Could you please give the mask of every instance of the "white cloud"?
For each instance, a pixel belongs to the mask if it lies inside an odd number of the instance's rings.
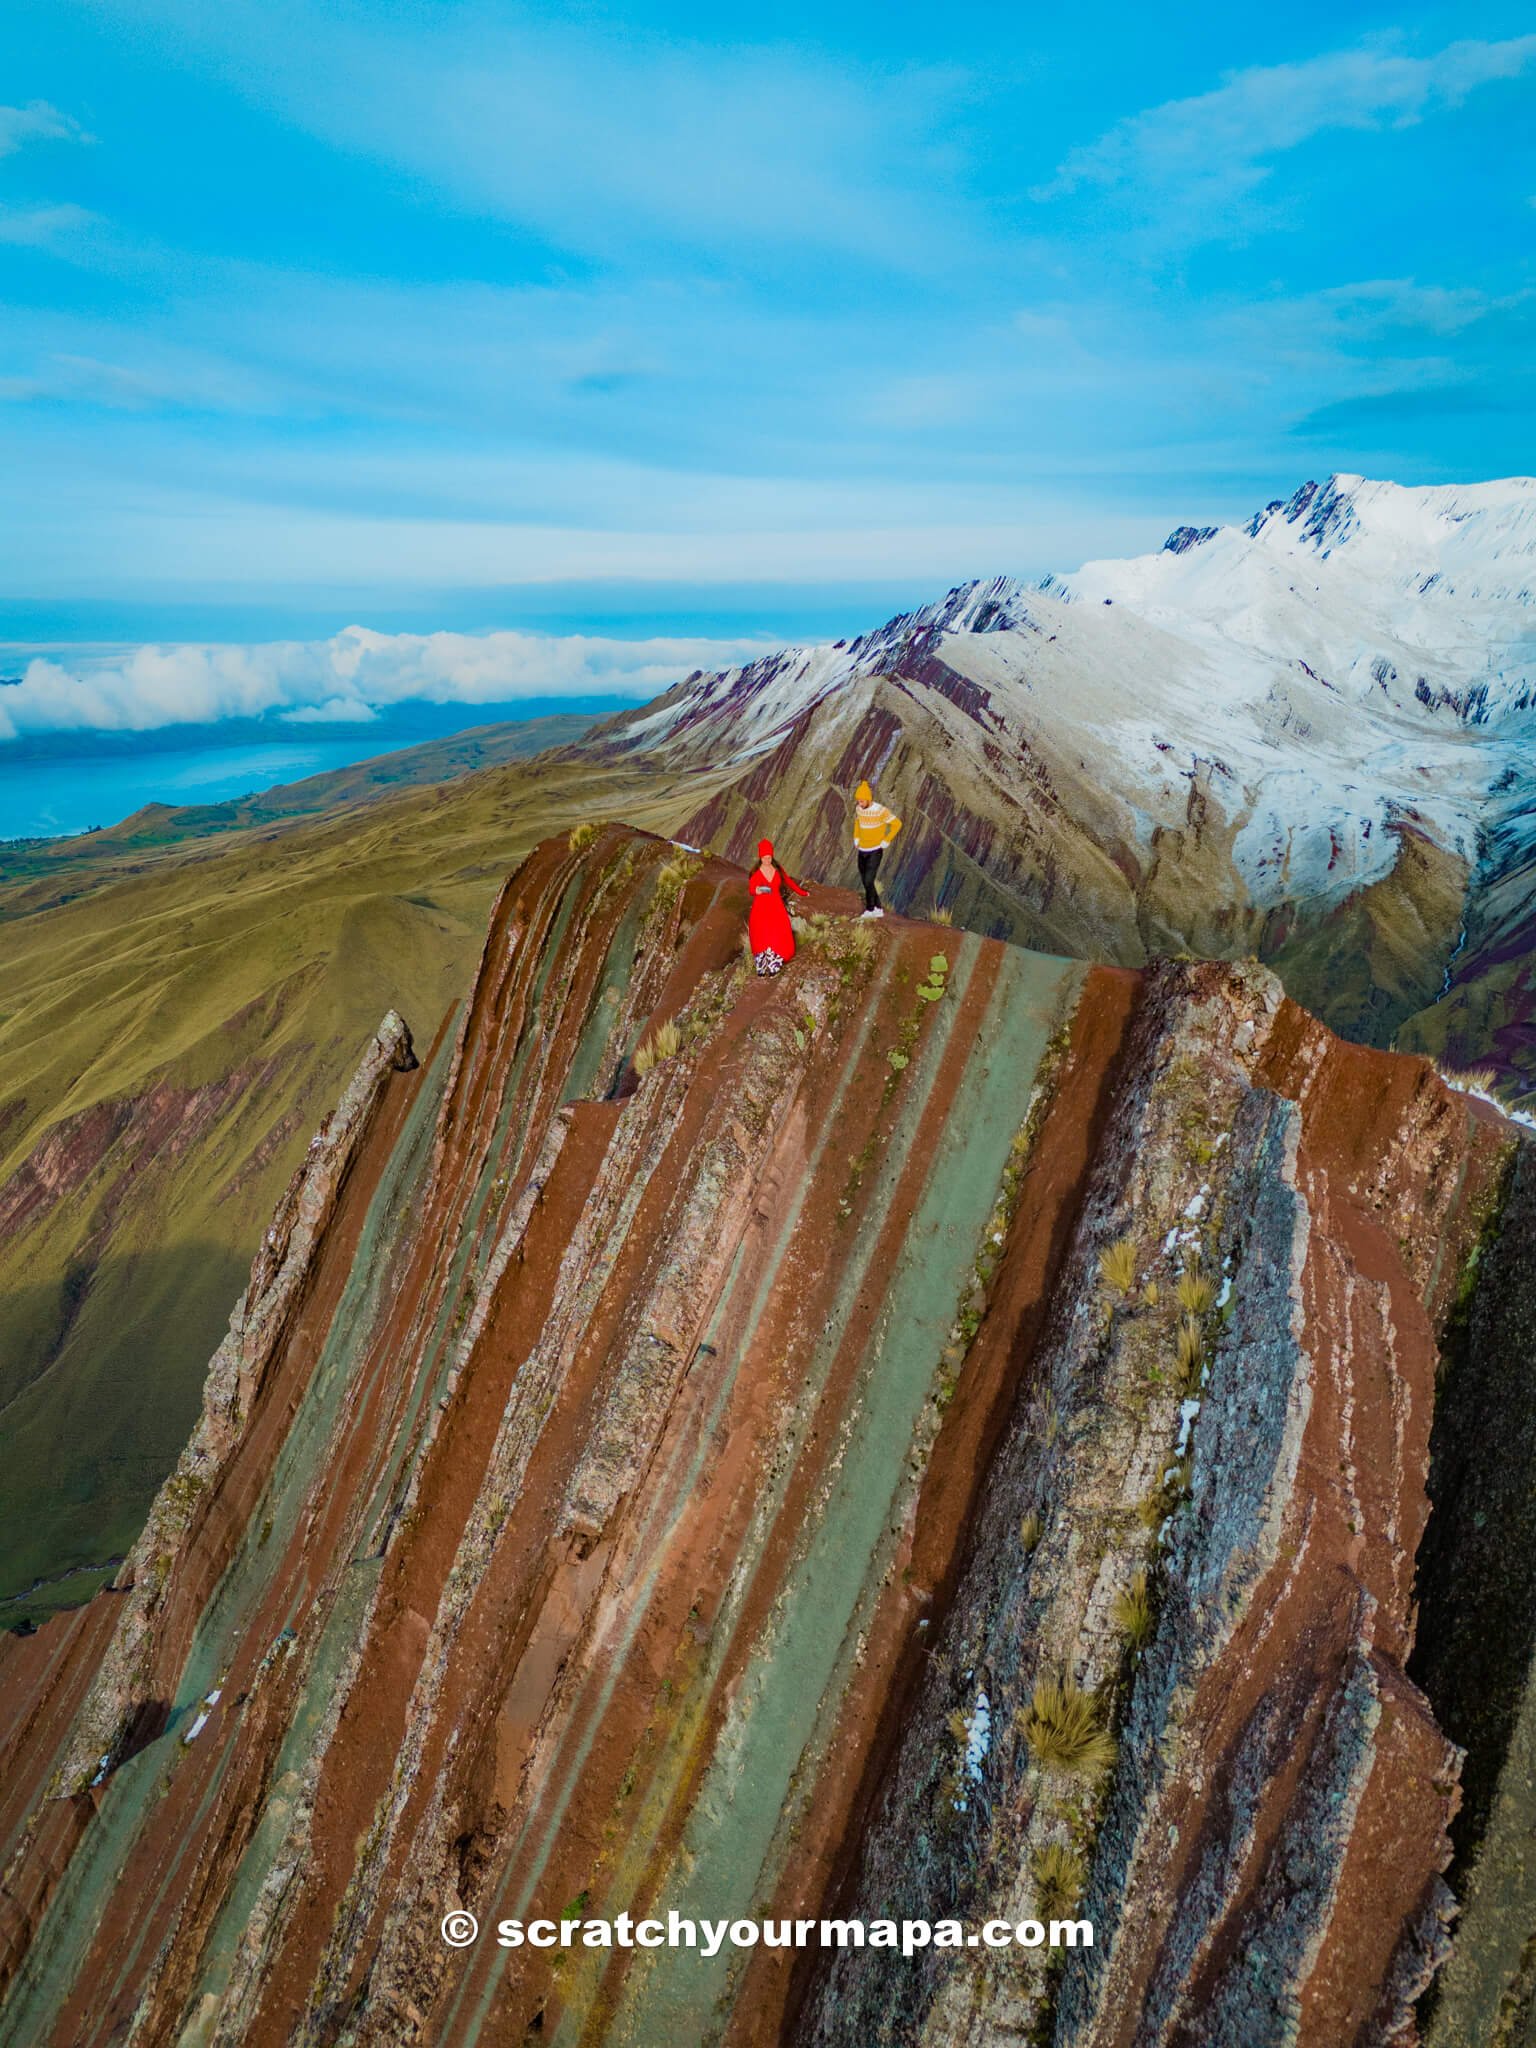
[[[635,269],[664,251],[729,252],[737,269],[816,251],[923,272],[964,257],[972,239],[951,189],[965,128],[954,117],[968,86],[959,67],[854,65],[810,45],[648,33],[633,23],[619,33],[575,10],[513,11],[489,6],[349,10],[299,0],[101,0],[101,4],[216,64],[232,85],[335,146],[395,165],[463,207],[514,222],[565,249]]]
[[[526,521],[400,518],[317,512],[302,504],[247,505],[205,496],[179,499],[104,496],[78,471],[28,526],[13,520],[6,541],[25,560],[33,592],[77,591],[81,558],[112,561],[114,588],[275,585],[294,592],[309,587],[451,589],[623,581],[670,584],[905,582],[917,577],[937,595],[948,582],[979,574],[1030,573],[1086,553],[1136,550],[1160,540],[1164,515],[1123,510],[1125,480],[1141,472],[1160,474],[1163,459],[1118,447],[1106,452],[1058,457],[1048,491],[1039,472],[1028,485],[803,485],[791,477],[698,492],[696,502],[680,503],[679,479],[662,479],[674,495],[650,530]],[[1116,477],[1123,508],[1106,510],[1082,485],[1089,472]],[[132,481],[120,478],[106,493],[132,493]]]
[[[1314,295],[1312,303],[1354,336],[1374,336],[1395,330],[1420,331],[1443,335],[1457,334],[1485,319],[1511,309],[1536,295],[1531,289],[1497,296],[1474,287],[1423,285],[1412,279],[1377,279],[1326,289]]]
[[[29,142],[45,140],[69,140],[88,142],[94,139],[72,118],[47,102],[38,100],[23,107],[0,105],[0,158],[13,154]]]
[[[0,244],[46,249],[55,252],[102,225],[99,216],[74,204],[60,203],[16,207],[0,206]]]
[[[319,704],[302,706],[279,713],[285,724],[367,723],[375,720],[378,715],[374,707],[355,695],[332,697]]]
[[[1158,105],[1122,122],[1064,159],[1054,179],[1033,196],[1050,200],[1086,187],[1133,189],[1157,199],[1176,195],[1192,236],[1213,225],[1200,217],[1207,200],[1220,204],[1251,190],[1268,175],[1267,159],[1299,146],[1325,130],[1402,128],[1461,103],[1480,86],[1520,76],[1536,61],[1536,33],[1500,41],[1461,40],[1423,58],[1368,46],[1323,55],[1303,61],[1236,71],[1212,91]]]
[[[0,741],[42,731],[103,730],[135,731],[271,713],[300,724],[370,719],[379,709],[409,700],[488,705],[534,696],[625,695],[643,699],[659,692],[695,668],[725,666],[764,650],[760,643],[682,637],[627,640],[582,635],[556,636],[510,631],[485,634],[387,635],[354,625],[327,641],[236,645],[144,646],[124,654],[32,659],[18,684],[0,694]]]
[[[1474,287],[1423,284],[1412,278],[1362,280],[1297,294],[1254,301],[1225,316],[1225,323],[1246,348],[1305,350],[1339,361],[1338,351],[1365,348],[1377,355],[1383,342],[1458,336],[1481,324],[1514,313],[1536,301],[1536,286],[1497,294]]]

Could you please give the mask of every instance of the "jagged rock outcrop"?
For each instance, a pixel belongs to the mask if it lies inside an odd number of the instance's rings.
[[[1138,977],[898,918],[872,928],[818,888],[796,961],[773,983],[745,972],[740,871],[615,826],[544,844],[501,891],[467,1003],[419,1064],[391,1018],[290,1188],[209,1376],[203,1420],[112,1593],[28,1639],[0,1639],[0,2043],[701,2042],[1382,2042],[1412,2039],[1414,2003],[1445,1952],[1459,1751],[1409,1672],[1441,1337],[1488,1297],[1524,1211],[1505,1199],[1518,1133],[1418,1062],[1340,1045],[1256,967],[1164,964]],[[750,1950],[498,1949],[496,1919],[627,1910],[703,1917],[1087,1913],[1099,1938],[1067,1956]],[[470,1908],[487,1931],[461,1952],[440,1939],[443,1912]],[[1077,1739],[1051,1722],[1050,1683],[1079,1715]]]
[[[1343,1046],[1305,1019],[1262,972],[1163,969],[1149,985],[1049,1341],[1037,1355],[1034,1406],[994,1461],[968,1569],[860,1855],[846,1909],[919,1913],[924,1896],[964,1899],[968,1919],[1049,1917],[1052,1857],[1080,1859],[1096,1947],[1069,1959],[1058,1986],[1017,1960],[924,1956],[894,1996],[869,1955],[841,1955],[815,1988],[810,2039],[830,2043],[1028,2039],[1049,2010],[1062,2044],[1397,2040],[1440,1949],[1458,1757],[1403,1669],[1413,1634],[1413,1568],[1424,1521],[1436,1338],[1511,1148],[1423,1067]],[[1113,1774],[1055,1765],[1032,1750],[1029,1724],[1040,1684],[1063,1675],[1119,1726]],[[992,1740],[985,1771],[957,1796],[957,1742],[984,1694]],[[1203,1364],[1179,1366],[1179,1277],[1200,1265],[1210,1298],[1186,1287]],[[1099,1257],[1114,1244],[1134,1248],[1134,1282],[1112,1293],[1099,1278]]]

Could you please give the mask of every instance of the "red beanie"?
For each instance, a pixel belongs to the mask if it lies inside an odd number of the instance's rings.
[[[769,839],[764,839],[759,842],[758,849],[759,858],[770,858],[773,853],[773,843]]]

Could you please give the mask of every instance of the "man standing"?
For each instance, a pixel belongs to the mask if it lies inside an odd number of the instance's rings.
[[[875,881],[885,847],[889,845],[901,828],[901,820],[885,806],[875,801],[869,784],[861,781],[856,791],[856,807],[854,817],[854,835],[859,875],[865,898],[864,918],[878,918],[884,916]]]

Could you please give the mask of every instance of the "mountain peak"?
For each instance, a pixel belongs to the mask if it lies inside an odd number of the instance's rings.
[[[1383,656],[1402,669],[1401,652],[1425,675],[1445,663],[1466,671],[1465,683],[1487,682],[1489,705],[1502,698],[1523,705],[1528,696],[1529,609],[1536,600],[1536,478],[1514,477],[1477,484],[1411,486],[1339,472],[1303,482],[1286,499],[1272,499],[1242,524],[1180,524],[1155,555],[1090,562],[1070,576],[1045,579],[1040,588],[1048,595],[1141,608],[1181,630],[1233,632],[1245,643],[1289,652],[1332,671]]]
[[[1037,627],[1029,608],[1039,591],[1022,580],[1001,574],[988,578],[979,578],[954,586],[944,596],[908,614],[902,614],[854,643],[855,647],[874,646],[896,635],[904,637],[927,631],[982,634]]]
[[[1222,530],[1216,526],[1201,526],[1181,525],[1172,532],[1164,544],[1164,552],[1180,554],[1215,537]]]
[[[1240,526],[1181,524],[1170,533],[1160,553],[1180,557],[1232,533],[1288,553],[1305,548],[1322,559],[1345,545],[1365,549],[1383,560],[1395,550],[1426,562],[1448,550],[1483,563],[1536,554],[1536,478],[1512,477],[1480,484],[1410,486],[1338,472],[1323,481],[1308,478],[1286,498],[1272,498]]]

